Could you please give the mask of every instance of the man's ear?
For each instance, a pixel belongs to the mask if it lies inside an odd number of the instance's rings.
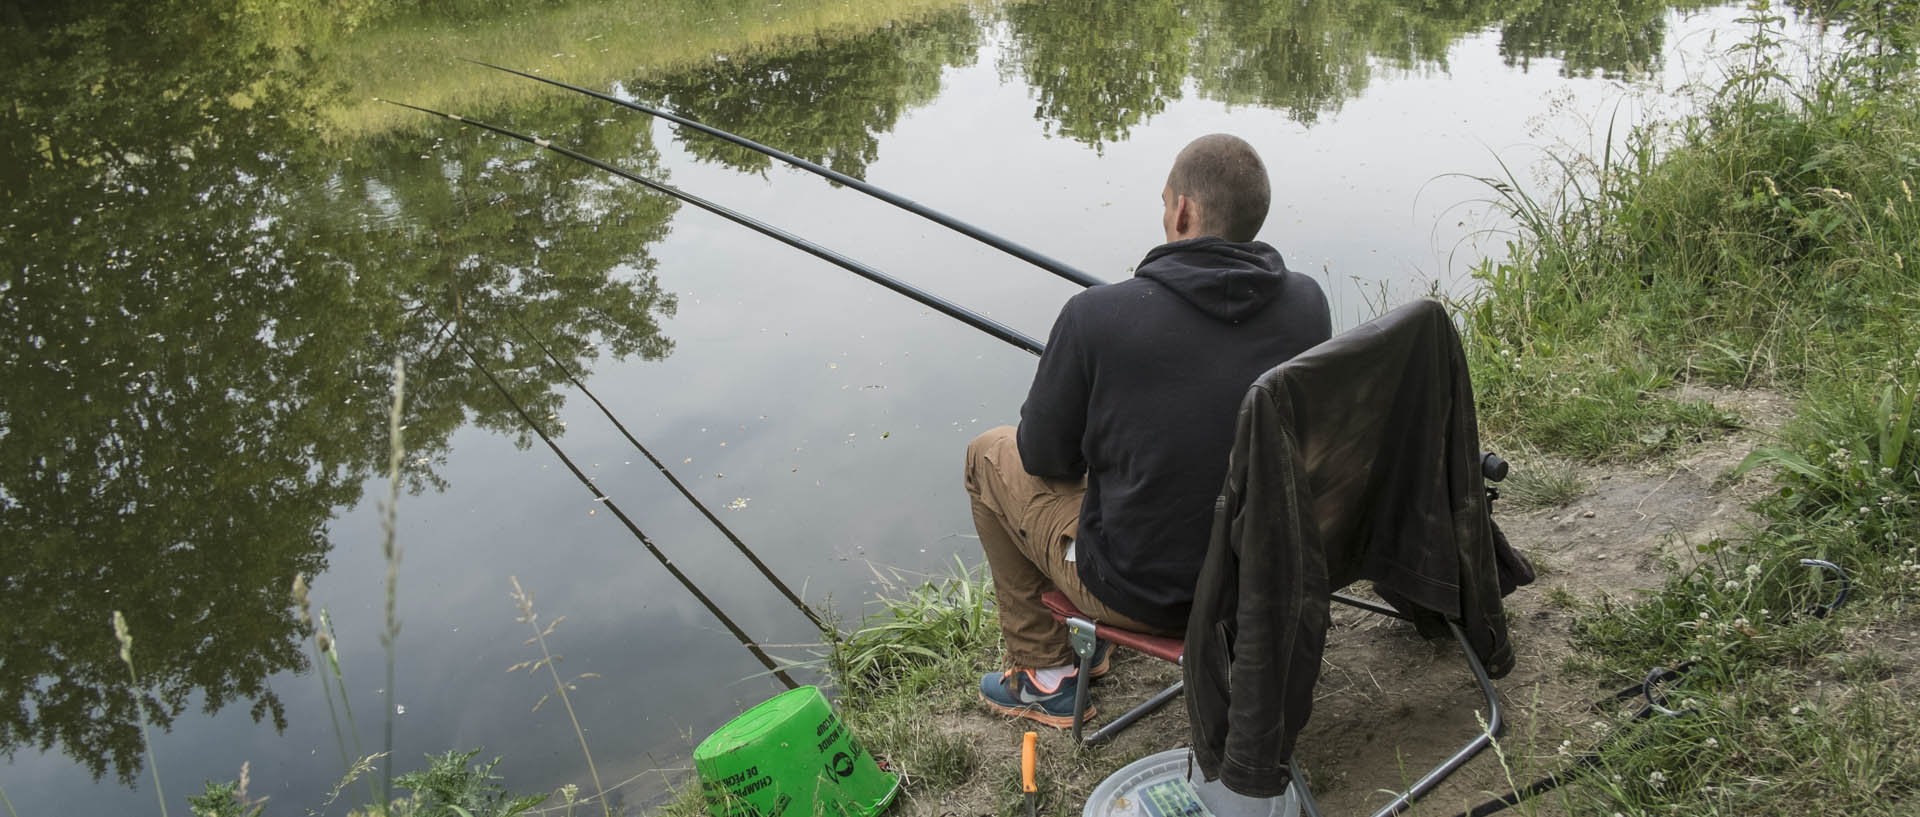
[[[1179,195],[1176,202],[1173,228],[1178,235],[1186,235],[1194,224],[1195,218],[1195,204],[1194,200],[1184,195]]]

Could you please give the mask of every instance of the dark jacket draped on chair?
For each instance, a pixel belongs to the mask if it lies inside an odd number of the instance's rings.
[[[1512,670],[1513,658],[1501,598],[1534,578],[1530,567],[1506,542],[1488,516],[1471,385],[1460,341],[1443,307],[1421,300],[1334,338],[1261,376],[1241,401],[1229,466],[1187,630],[1184,672],[1195,756],[1204,774],[1247,796],[1274,796],[1285,792],[1296,737],[1310,715],[1328,624],[1330,593],[1360,579],[1372,580],[1377,593],[1431,634],[1447,632],[1442,617],[1460,624],[1474,650],[1495,678]]]

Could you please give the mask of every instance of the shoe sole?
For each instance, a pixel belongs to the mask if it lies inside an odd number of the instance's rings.
[[[1068,729],[1072,727],[1073,719],[1071,715],[1052,715],[1034,706],[1014,707],[1003,705],[988,698],[983,694],[979,694],[980,699],[992,710],[1008,717],[1024,718],[1058,729]],[[1085,721],[1090,722],[1097,713],[1096,708],[1090,703],[1083,716]]]

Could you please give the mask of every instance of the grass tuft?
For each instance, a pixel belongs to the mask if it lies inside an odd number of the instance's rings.
[[[994,611],[991,579],[984,564],[970,569],[956,557],[954,574],[939,580],[930,579],[900,591],[899,576],[881,577],[892,594],[884,592],[874,601],[880,612],[865,618],[850,634],[832,635],[825,661],[835,682],[849,695],[872,697],[891,692],[912,692],[930,689],[951,672],[956,662],[971,667],[974,657],[998,645],[998,619]]]
[[[1508,478],[1497,486],[1502,500],[1508,507],[1523,510],[1565,506],[1584,494],[1588,484],[1576,465],[1567,461],[1553,458],[1530,458],[1514,468]]]

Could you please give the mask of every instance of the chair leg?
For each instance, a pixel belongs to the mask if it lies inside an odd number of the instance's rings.
[[[1463,650],[1466,661],[1486,701],[1488,713],[1484,729],[1460,749],[1417,781],[1406,791],[1375,813],[1373,817],[1392,817],[1410,808],[1413,801],[1428,793],[1447,777],[1491,744],[1495,736],[1501,733],[1504,725],[1503,710],[1496,688],[1464,632],[1457,624],[1449,620],[1448,624]]]
[[[1300,766],[1299,761],[1295,758],[1289,761],[1294,774],[1289,788],[1296,794],[1302,807],[1302,811],[1306,817],[1322,817],[1317,802],[1310,789],[1299,772]]]
[[[1183,692],[1184,680],[1175,682],[1145,702],[1104,725],[1082,741],[1083,745],[1092,746],[1102,743],[1142,718],[1154,712],[1178,696]]]
[[[1072,737],[1076,744],[1081,743],[1089,692],[1091,670],[1098,642],[1096,625],[1084,619],[1069,617],[1065,622],[1068,628],[1070,646],[1079,659],[1079,667],[1076,679],[1076,690],[1073,708]]]

